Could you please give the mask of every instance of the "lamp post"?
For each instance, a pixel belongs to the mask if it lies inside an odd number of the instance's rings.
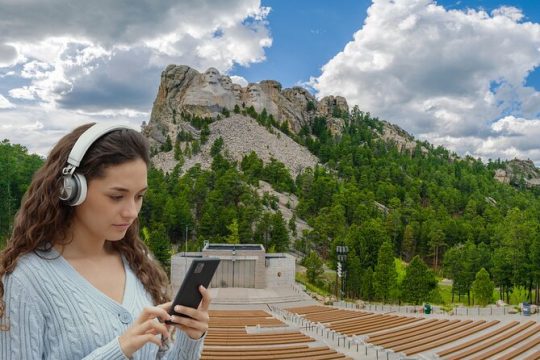
[[[346,282],[342,279],[346,277],[346,263],[348,251],[349,251],[348,246],[336,246],[337,261],[337,271],[338,281],[336,286],[339,290],[337,295],[337,299],[340,300],[340,297],[343,298],[345,291],[345,286]]]

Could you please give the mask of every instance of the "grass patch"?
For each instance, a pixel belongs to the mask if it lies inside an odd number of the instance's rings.
[[[297,272],[295,276],[295,280],[305,286],[307,290],[318,294],[323,296],[327,296],[331,295],[331,293],[322,287],[309,283],[307,277],[305,273]]]

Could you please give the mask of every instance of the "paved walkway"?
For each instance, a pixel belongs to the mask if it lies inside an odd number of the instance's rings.
[[[211,310],[237,310],[244,309],[248,310],[257,309],[268,310],[268,305],[274,305],[282,308],[300,306],[314,305],[318,303],[298,287],[293,287],[267,288],[264,289],[244,288],[213,288],[209,289],[212,300],[210,307]]]

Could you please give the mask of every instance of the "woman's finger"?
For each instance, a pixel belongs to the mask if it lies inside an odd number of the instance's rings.
[[[203,333],[207,331],[208,327],[208,324],[204,322],[195,320],[190,318],[187,318],[179,316],[173,316],[172,320],[174,324],[184,326],[184,327],[196,330],[203,332]]]
[[[141,324],[135,328],[136,334],[140,335],[149,333],[153,335],[161,334],[163,337],[168,338],[170,334],[169,333],[166,326],[165,325],[154,320],[149,320],[142,324]]]
[[[165,309],[161,308],[157,306],[152,306],[154,307],[145,307],[142,311],[140,316],[136,319],[135,323],[137,324],[141,324],[149,319],[159,318],[162,321],[170,320],[170,316]]]
[[[208,310],[211,300],[210,294],[209,292],[204,286],[200,285],[199,288],[199,292],[200,292],[202,296],[202,300],[198,308],[199,310],[206,311]]]
[[[166,302],[168,303],[164,303],[156,306],[163,309],[167,312],[169,311],[172,304],[172,302]]]
[[[209,322],[209,316],[207,311],[197,310],[192,308],[179,305],[177,305],[174,310],[178,313],[181,313],[188,316],[193,319],[199,321],[207,323]]]

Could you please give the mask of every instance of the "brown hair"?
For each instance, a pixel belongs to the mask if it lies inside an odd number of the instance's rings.
[[[94,124],[86,124],[75,129],[60,140],[51,151],[44,165],[36,172],[28,189],[23,198],[20,208],[15,217],[13,232],[5,247],[0,253],[0,322],[4,315],[5,309],[3,276],[12,273],[20,256],[38,250],[50,250],[54,244],[67,244],[72,241],[68,238],[67,231],[71,224],[75,208],[66,204],[59,199],[62,180],[61,171],[66,166],[68,155],[81,134]],[[146,140],[138,131],[127,129],[119,129],[108,133],[93,143],[84,156],[80,166],[76,171],[85,176],[88,182],[104,176],[104,171],[107,167],[138,159],[142,159],[149,167],[149,148]],[[130,227],[121,241],[105,242],[108,246],[122,254],[127,260],[138,278],[152,297],[155,304],[163,303],[169,300],[167,275],[160,265],[149,257],[149,250],[139,236],[139,225],[137,219]],[[51,239],[51,234],[58,234],[55,238]],[[1,330],[7,330],[4,326]]]

